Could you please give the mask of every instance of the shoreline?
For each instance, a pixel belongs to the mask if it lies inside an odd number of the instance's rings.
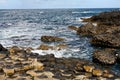
[[[118,21],[114,21],[115,20],[119,20],[119,18],[112,18],[113,21],[109,23],[106,21],[110,19],[111,21],[111,16],[116,15],[116,12],[108,12],[107,14],[111,14],[107,17],[105,17],[105,21],[107,22],[101,22],[106,14],[105,13],[101,13],[100,15],[96,16],[94,16],[86,20],[88,23],[78,28],[74,26],[69,26],[69,29],[74,30],[75,30],[78,35],[89,36],[87,37],[92,37],[91,41],[89,42],[94,46],[103,48],[100,50],[98,50],[93,53],[93,62],[86,60],[75,58],[63,58],[65,57],[60,58],[56,58],[53,54],[41,55],[40,55],[36,53],[32,53],[33,48],[23,48],[15,46],[13,46],[8,49],[4,48],[0,43],[0,65],[1,63],[0,72],[0,77],[4,79],[11,80],[17,80],[21,79],[32,80],[44,80],[42,79],[49,80],[64,80],[68,79],[73,80],[77,80],[84,79],[89,80],[96,79],[94,80],[111,79],[120,79],[120,75],[116,75],[111,71],[113,70],[108,69],[105,67],[103,68],[104,64],[105,65],[111,66],[117,63],[117,60],[119,63],[120,56],[118,51],[117,53],[117,47],[119,50],[119,34],[118,34],[120,29],[119,28],[119,23],[115,23]],[[67,47],[68,46],[64,44],[60,44],[55,46],[50,46],[45,44],[41,44],[37,49],[44,50],[49,50],[49,49],[53,50],[57,50],[59,51]],[[42,36],[41,39],[44,42],[53,42],[62,41],[65,39],[53,36]],[[98,24],[96,26],[92,24],[95,22]],[[92,21],[92,19],[94,20],[98,19],[98,21]],[[118,12],[118,17],[120,14],[120,12]],[[117,36],[114,35],[117,34]],[[102,15],[102,19],[101,17]]]

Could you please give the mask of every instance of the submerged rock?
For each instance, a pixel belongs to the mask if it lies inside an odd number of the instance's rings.
[[[42,44],[36,49],[41,50],[49,50],[49,49],[53,50],[54,47],[53,46],[49,46],[44,44]]]
[[[115,50],[110,49],[106,49],[104,50],[98,50],[93,53],[93,59],[95,62],[99,62],[105,64],[114,64],[116,61]]]
[[[41,39],[41,41],[46,42],[52,42],[63,41],[64,39],[65,38],[61,38],[53,36],[42,36]]]

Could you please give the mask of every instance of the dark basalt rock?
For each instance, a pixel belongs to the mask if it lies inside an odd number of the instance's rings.
[[[87,19],[83,19],[84,21],[91,22],[96,22],[101,25],[106,25],[110,26],[114,25],[115,26],[119,26],[120,24],[120,11],[113,11],[111,12],[107,12],[101,13],[98,15],[90,17],[92,18]]]
[[[109,64],[107,65],[111,64],[114,64],[116,62],[116,58],[115,51],[114,49],[106,49],[102,50],[98,50],[93,53],[93,61],[98,62],[105,64]]]
[[[53,36],[42,36],[41,39],[41,41],[46,42],[52,42],[63,41],[64,39],[65,38],[61,38]]]
[[[120,33],[110,34],[106,33],[108,34],[105,34],[95,35],[91,41],[90,40],[91,44],[98,46],[105,47],[117,48],[120,48]]]
[[[7,51],[6,47],[5,49],[0,43],[0,51]]]
[[[75,26],[68,26],[69,29],[77,31],[79,29]]]
[[[96,34],[96,30],[95,26],[91,23],[86,23],[88,24],[82,25],[82,26],[78,28],[77,33],[77,34],[82,35],[86,35],[84,36],[89,35],[95,35]]]

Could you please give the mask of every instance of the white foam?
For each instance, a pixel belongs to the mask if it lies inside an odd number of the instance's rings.
[[[92,16],[88,16],[86,17],[82,17],[76,18],[77,21],[82,22],[84,20],[82,19],[87,19],[91,17]]]
[[[64,49],[60,50],[35,50],[31,51],[34,53],[38,53],[40,55],[53,54],[54,54],[54,56],[58,58],[63,57],[67,57],[63,55],[65,54],[64,53],[67,51]]]

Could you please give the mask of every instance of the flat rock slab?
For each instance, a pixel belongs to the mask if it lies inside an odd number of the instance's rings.
[[[104,50],[98,50],[93,53],[93,60],[104,64],[114,64],[116,61],[115,50],[110,49],[106,49]]]

